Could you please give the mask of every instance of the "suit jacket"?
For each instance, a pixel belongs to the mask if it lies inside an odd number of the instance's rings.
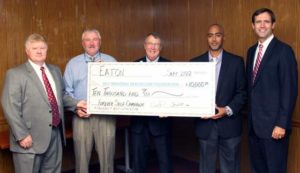
[[[170,118],[163,118],[147,116],[142,116],[144,117],[139,116],[135,116],[131,118],[131,122],[130,126],[131,131],[135,133],[140,133],[142,132],[144,128],[149,128],[151,134],[156,135],[161,135],[166,134],[169,132]],[[170,62],[170,61],[162,57],[160,57],[158,61],[159,62]],[[146,62],[146,57],[144,57],[137,60],[135,61],[138,62]]]
[[[272,133],[274,126],[279,126],[288,130],[291,130],[291,118],[297,97],[298,79],[297,64],[294,53],[291,47],[274,37],[267,48],[264,55],[254,82],[252,85],[252,75],[255,53],[257,45],[256,44],[249,48],[247,55],[247,73],[248,81],[249,127],[253,129],[256,135],[262,138],[271,138]]]
[[[5,116],[10,128],[10,150],[14,152],[39,154],[45,152],[50,142],[52,127],[52,114],[51,109],[46,92],[42,83],[30,63],[27,62],[7,71],[2,94],[2,107],[3,107]],[[74,108],[76,104],[76,101],[64,94],[64,87],[61,73],[58,67],[48,64],[47,65],[56,85],[57,97],[57,101],[60,114],[61,122],[64,136],[64,118],[63,103],[70,108]],[[29,135],[32,135],[33,145],[30,149],[24,149],[18,145],[18,141]],[[63,136],[64,141],[65,143],[65,137]]]
[[[223,53],[222,62],[219,76],[218,80],[218,84],[216,94],[216,103],[219,107],[223,107],[228,106],[232,109],[233,113],[230,117],[226,116],[222,118],[217,120],[208,119],[204,119],[196,118],[196,134],[198,138],[205,139],[209,137],[211,130],[215,122],[217,124],[220,137],[224,138],[228,138],[240,136],[242,131],[242,126],[240,112],[242,108],[246,101],[246,79],[244,63],[242,58],[227,52],[224,49]],[[208,51],[202,55],[195,58],[191,59],[192,62],[208,62],[209,58]]]

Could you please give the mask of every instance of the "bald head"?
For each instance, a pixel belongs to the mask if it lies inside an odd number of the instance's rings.
[[[224,35],[224,31],[223,27],[219,24],[213,24],[208,27],[208,31],[213,28],[217,28],[220,32],[223,36]]]
[[[222,26],[218,24],[213,24],[209,26],[207,34],[207,39],[209,51],[213,54],[218,55],[221,51],[223,48],[224,34],[224,30]]]

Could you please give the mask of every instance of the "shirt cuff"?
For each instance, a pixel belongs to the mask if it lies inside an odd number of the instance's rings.
[[[226,113],[228,116],[232,116],[233,114],[233,113],[232,109],[228,106],[225,107]]]

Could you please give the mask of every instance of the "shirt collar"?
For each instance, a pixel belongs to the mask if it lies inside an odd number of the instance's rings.
[[[86,62],[88,62],[99,61],[101,58],[101,54],[102,53],[98,52],[93,56],[90,55],[85,52],[84,54],[84,58]],[[94,60],[91,59],[94,58]]]
[[[44,67],[46,70],[47,68],[47,67],[45,63],[42,64],[42,66],[39,65],[34,63],[34,62],[29,59],[28,60],[28,61],[31,65],[36,71],[39,71],[41,67]]]
[[[158,62],[158,61],[160,57],[159,56],[153,61],[151,61],[146,55],[146,62]]]
[[[273,34],[270,36],[262,43],[259,41],[258,42],[258,47],[261,43],[263,45],[263,49],[267,48],[270,43],[274,37],[274,34]]]
[[[222,61],[223,51],[223,49],[217,57],[213,57],[209,51],[208,50],[209,61],[216,61],[214,62],[218,63]]]

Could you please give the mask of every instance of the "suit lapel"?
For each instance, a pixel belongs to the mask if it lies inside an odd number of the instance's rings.
[[[221,64],[222,62],[219,74],[217,89],[216,94],[216,99],[217,97],[220,93],[220,89],[223,84],[224,80],[225,79],[227,75],[226,72],[227,74],[227,70],[228,68],[226,67],[230,67],[230,64],[229,64],[226,51],[223,50],[222,60]]]
[[[55,83],[56,89],[57,98],[56,98],[58,105],[61,105],[62,104],[58,98],[62,98],[61,95],[63,93],[59,92],[62,90],[60,83],[60,81],[59,77],[55,71],[54,67],[53,69],[52,66],[48,65],[47,66],[48,68],[50,73],[51,73],[52,76]]]
[[[252,46],[249,50],[247,57],[247,77],[248,85],[249,89],[253,87],[253,73],[254,59],[256,48],[258,44],[256,44]]]
[[[250,60],[249,61],[250,64],[249,69],[250,67],[249,72],[251,74],[249,74],[252,80],[252,74],[254,73],[252,73],[254,66],[254,59],[256,48],[258,44],[257,44],[251,48],[253,49],[251,50],[250,51],[250,55],[249,56]]]
[[[166,62],[166,60],[165,60],[161,57],[159,57],[158,62]]]
[[[42,83],[41,82],[41,81],[37,75],[33,68],[28,61],[27,63],[26,61],[26,67],[28,74],[28,75],[31,79],[36,85],[34,85],[37,89],[40,94],[45,102],[48,104],[49,104],[47,94],[46,96],[46,92]]]
[[[147,62],[147,60],[145,56],[142,60],[143,62]]]
[[[203,62],[209,62],[209,53],[207,52],[205,56],[205,58]],[[201,62],[201,61],[200,60],[200,62]]]
[[[264,68],[266,63],[270,60],[271,55],[273,51],[272,51],[276,43],[276,38],[274,37],[268,46],[263,57],[257,73],[253,86],[255,86],[255,85],[259,79]]]

